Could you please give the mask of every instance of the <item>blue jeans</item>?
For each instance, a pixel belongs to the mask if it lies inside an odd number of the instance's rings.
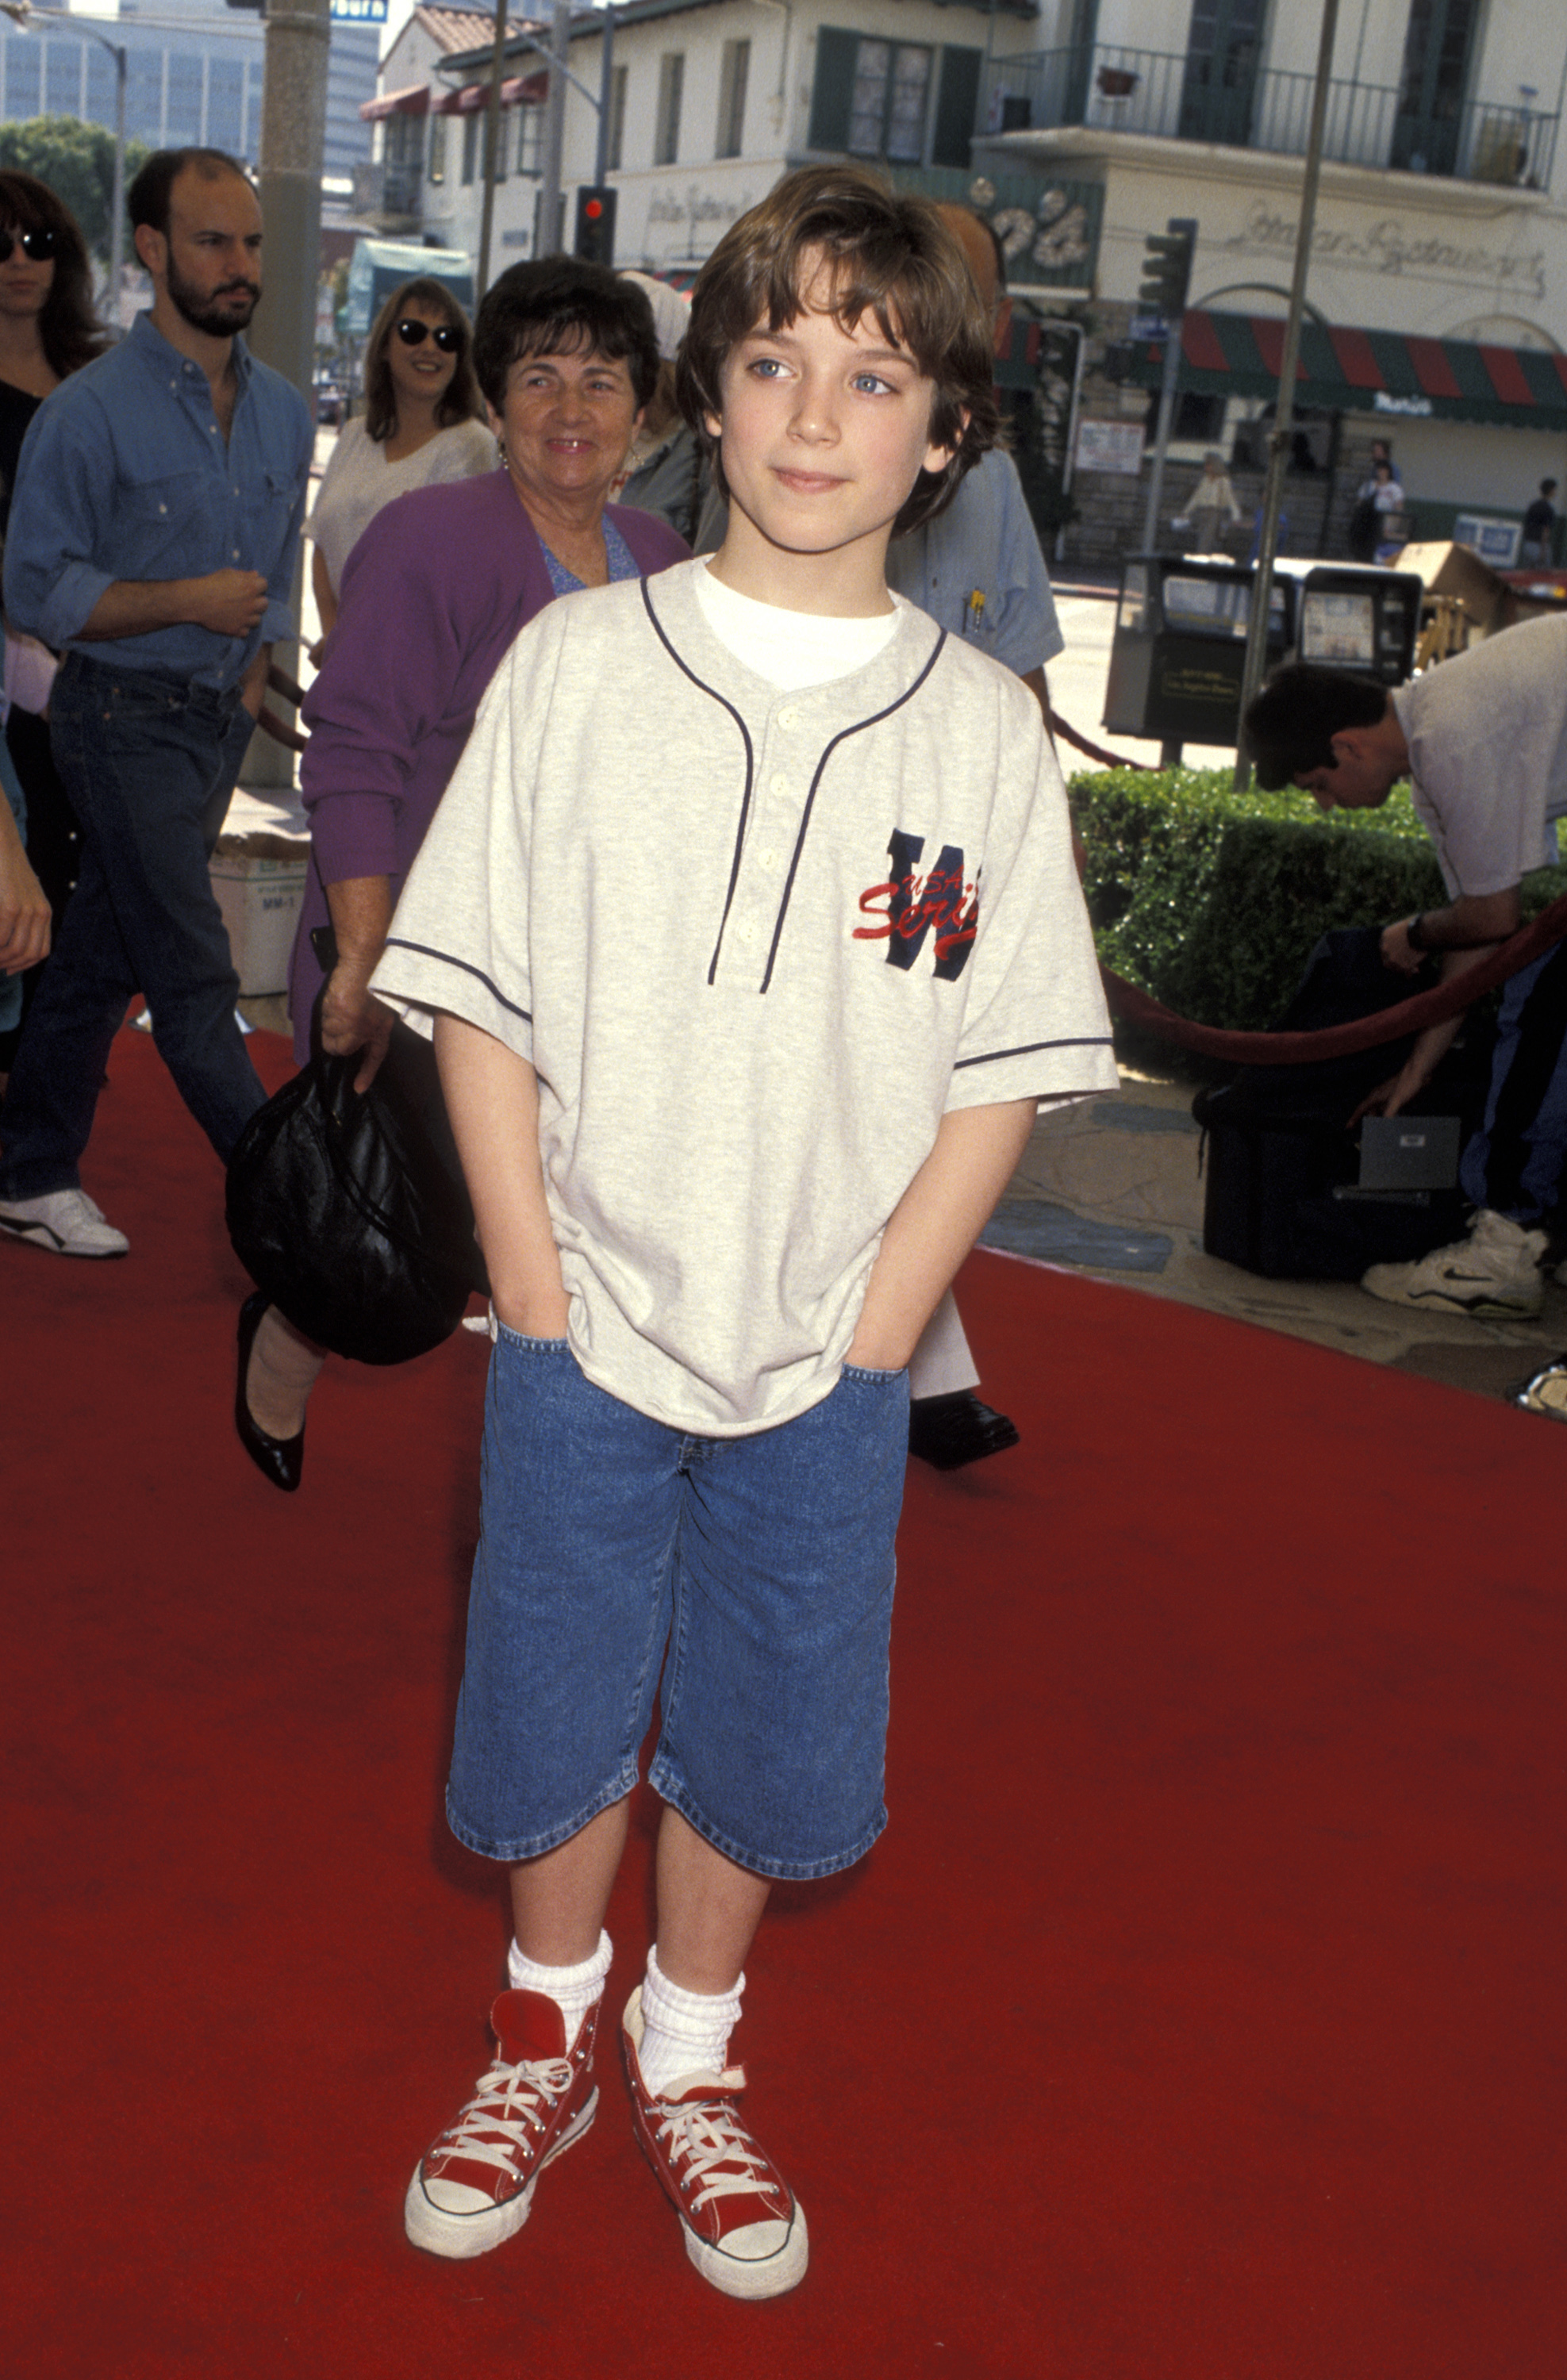
[[[659,1693],[662,1723],[649,1781],[710,1843],[745,1868],[777,1878],[820,1877],[857,1861],[881,1830],[895,1536],[907,1456],[907,1374],[845,1369],[829,1396],[796,1418],[752,1436],[697,1438],[641,1415],[585,1379],[565,1341],[526,1340],[501,1327],[486,1399],[481,1518],[447,1809],[454,1833],[474,1852],[515,1863],[562,1844],[636,1785],[638,1754]]]
[[[81,828],[81,872],[26,1026],[0,1115],[0,1198],[19,1199],[79,1186],[79,1161],[89,1139],[110,1046],[133,992],[142,991],[152,1011],[155,1043],[190,1111],[225,1163],[248,1119],[266,1099],[234,1016],[238,985],[207,868],[253,726],[237,696],[197,689],[162,673],[112,670],[72,652],[56,678],[51,699],[52,750]]]
[[[1531,1229],[1550,1216],[1560,1198],[1563,1162],[1567,1156],[1567,943],[1561,944],[1508,980],[1505,988],[1493,1057],[1485,1123],[1464,1149],[1460,1172],[1466,1196]]]

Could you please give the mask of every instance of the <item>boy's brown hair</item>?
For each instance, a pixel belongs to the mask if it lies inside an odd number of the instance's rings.
[[[844,164],[805,168],[790,175],[730,228],[701,269],[691,296],[690,322],[677,367],[676,393],[684,416],[710,451],[721,491],[725,493],[718,444],[707,429],[707,416],[722,417],[722,377],[731,353],[762,322],[776,333],[799,313],[807,257],[819,250],[833,277],[832,313],[846,331],[869,312],[888,342],[905,349],[935,387],[929,443],[953,447],[952,460],[939,474],[922,471],[893,526],[896,537],[933,517],[950,502],[962,478],[999,439],[999,414],[994,394],[992,334],[967,264],[953,236],[928,201],[898,193],[864,168]]]

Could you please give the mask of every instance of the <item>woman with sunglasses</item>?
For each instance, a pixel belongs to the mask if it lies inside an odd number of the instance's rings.
[[[345,424],[326,468],[316,504],[304,528],[314,542],[312,581],[324,638],[335,622],[343,569],[349,553],[376,513],[395,497],[417,488],[492,472],[497,462],[495,441],[480,418],[483,410],[472,368],[470,330],[463,311],[441,283],[426,276],[406,283],[383,306],[371,331],[364,363],[365,413]]]
[[[4,535],[26,432],[40,406],[61,382],[102,352],[108,339],[94,312],[91,265],[83,234],[71,212],[44,183],[18,169],[0,171],[0,539]],[[52,760],[45,711],[55,666],[54,656],[32,638],[10,637],[6,643],[5,688],[10,707],[4,734],[26,800],[28,861],[49,903],[53,929],[56,930],[77,873],[78,824]],[[7,1075],[24,1016],[39,978],[36,965],[22,977],[20,1002],[0,994],[0,1013],[10,1016],[0,1035],[0,1083]]]
[[[312,855],[289,977],[297,1055],[304,1062],[321,976],[311,931],[331,922],[338,952],[322,1004],[323,1047],[334,1055],[363,1052],[356,1087],[365,1088],[385,1054],[394,1016],[369,990],[399,891],[458,759],[489,680],[522,626],[554,599],[587,586],[653,574],[689,555],[686,542],[660,518],[607,503],[657,385],[660,352],[645,292],[599,264],[560,256],[510,268],[485,295],[474,328],[474,367],[501,443],[503,468],[485,478],[419,491],[375,519],[346,565],[339,622],[303,710],[310,738],[301,767],[301,793],[312,824]],[[257,1292],[239,1316],[236,1427],[248,1453],[276,1488],[293,1489],[300,1479],[305,1407],[323,1357]]]

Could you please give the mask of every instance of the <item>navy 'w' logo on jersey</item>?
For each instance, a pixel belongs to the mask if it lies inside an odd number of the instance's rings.
[[[972,948],[978,915],[978,883],[966,879],[963,848],[944,844],[931,868],[919,870],[926,838],[893,829],[888,846],[893,873],[888,880],[867,889],[859,897],[860,912],[879,922],[853,929],[855,940],[887,940],[887,963],[905,971],[912,967],[929,936],[934,936],[934,974],[938,979],[953,981],[960,977]]]

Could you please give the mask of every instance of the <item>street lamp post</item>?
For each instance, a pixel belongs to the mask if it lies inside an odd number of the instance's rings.
[[[35,7],[30,0],[0,0],[0,13],[11,18],[23,32],[32,30],[31,18],[39,17],[66,20],[74,33],[96,42],[115,61],[116,79],[115,138],[110,236],[109,299],[111,316],[117,323],[126,214],[125,166],[128,51],[67,8]]]

